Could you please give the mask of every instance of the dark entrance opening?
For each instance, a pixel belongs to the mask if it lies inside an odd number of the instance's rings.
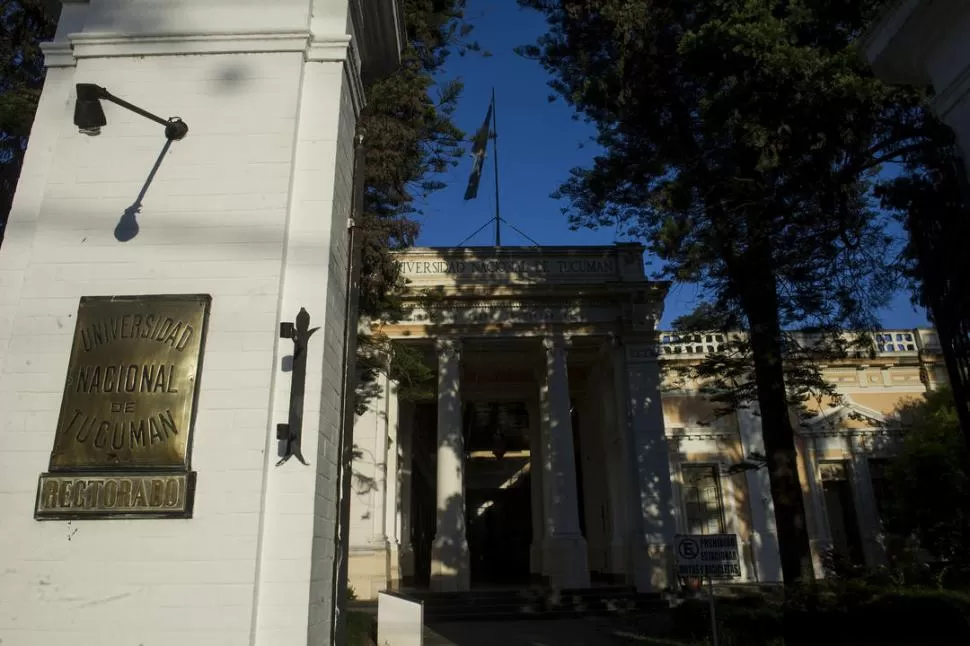
[[[435,403],[422,402],[416,405],[413,422],[412,457],[412,475],[410,539],[414,555],[414,579],[406,583],[419,587],[427,587],[430,583],[431,556],[432,544],[436,531],[436,476],[434,459],[437,443],[437,408]]]
[[[473,585],[500,585],[528,583],[530,574],[529,556],[532,539],[530,454],[529,445],[529,421],[526,405],[520,402],[475,402],[465,406],[466,434],[466,525],[469,547],[471,580]]]
[[[856,511],[848,475],[848,464],[844,461],[827,461],[820,464],[820,471],[823,492],[831,533],[833,547],[837,556],[843,558],[856,565],[864,565],[864,558]]]

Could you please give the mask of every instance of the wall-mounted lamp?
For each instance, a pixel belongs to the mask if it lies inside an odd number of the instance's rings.
[[[106,124],[106,117],[100,102],[103,98],[140,115],[165,126],[165,137],[170,140],[181,140],[188,133],[188,125],[178,117],[164,119],[125,101],[111,94],[104,88],[94,84],[83,84],[76,84],[77,97],[75,109],[74,122],[81,133],[93,136],[100,134],[100,128]]]

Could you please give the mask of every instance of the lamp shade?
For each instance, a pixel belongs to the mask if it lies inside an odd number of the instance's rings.
[[[100,98],[103,91],[99,86],[92,84],[76,84],[77,98],[75,107],[74,122],[80,132],[90,135],[96,135],[100,133],[100,128],[106,124],[106,117],[100,102]]]

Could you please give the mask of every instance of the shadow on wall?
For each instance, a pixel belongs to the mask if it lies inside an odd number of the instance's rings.
[[[150,66],[158,87],[156,91],[132,90],[116,80],[94,77],[76,79],[100,85],[110,84],[109,91],[152,113],[166,115],[179,113],[192,128],[189,137],[209,134],[222,118],[217,111],[180,104],[180,96],[219,95],[219,101],[238,109],[233,97],[259,76],[253,66],[236,56],[213,56],[205,59],[210,65],[195,84],[179,66],[160,66],[155,63],[160,57],[125,58],[123,65]],[[83,21],[76,21],[77,11],[64,15],[64,20],[71,20],[71,31],[82,31],[102,34],[123,34],[127,36],[211,33],[211,18],[201,2],[196,6],[160,0],[150,3],[93,3],[78,15],[84,15]],[[171,146],[171,140],[166,140],[133,202],[124,209],[111,195],[100,200],[100,205],[110,210],[117,208],[122,212],[113,232],[116,242],[130,242],[139,232],[138,215],[144,216],[151,212],[151,200],[146,201],[148,190]],[[102,101],[107,121],[105,138],[113,138],[109,131],[132,120],[145,121],[133,131],[147,136],[157,130],[162,141],[162,129],[141,117],[130,114],[124,108],[107,101]],[[46,228],[63,222],[64,227],[73,230],[78,229],[78,216],[84,216],[74,208],[65,214],[47,208],[41,216]],[[165,227],[178,226],[178,219],[192,215],[165,213]],[[61,2],[44,1],[52,15],[60,15]],[[16,222],[18,208],[15,200],[9,219]],[[243,31],[243,26],[221,25],[229,31]],[[103,159],[90,159],[91,164],[104,163]],[[138,147],[132,139],[132,148]]]
[[[137,220],[137,215],[141,210],[143,200],[163,160],[171,147],[173,140],[167,139],[135,200],[129,207],[125,209],[114,231],[115,238],[120,242],[127,242],[134,238],[139,232],[139,226]]]

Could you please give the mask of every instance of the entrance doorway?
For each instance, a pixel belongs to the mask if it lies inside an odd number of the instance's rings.
[[[824,500],[828,517],[833,547],[837,555],[856,565],[864,564],[863,551],[851,486],[848,475],[848,464],[844,461],[829,461],[820,463],[819,469],[821,477]]]
[[[522,403],[479,403],[464,405],[465,467],[465,522],[472,585],[515,585],[528,583],[530,578],[530,548],[532,540],[531,495],[531,454],[529,444],[529,420],[526,406]],[[431,556],[436,523],[435,469],[433,459],[436,449],[436,404],[423,402],[415,406],[412,449],[411,544],[414,551],[414,577],[410,584],[426,588],[430,582]]]
[[[531,543],[531,529],[529,477],[525,476],[522,480],[521,485],[505,489],[483,489],[469,490],[467,495],[468,535],[472,584],[514,584],[527,583],[529,579],[529,550]]]
[[[466,404],[466,524],[469,547],[471,581],[473,585],[528,584],[530,573],[529,552],[532,538],[531,501],[531,455],[529,447],[529,420],[526,405],[521,402],[476,402]]]

